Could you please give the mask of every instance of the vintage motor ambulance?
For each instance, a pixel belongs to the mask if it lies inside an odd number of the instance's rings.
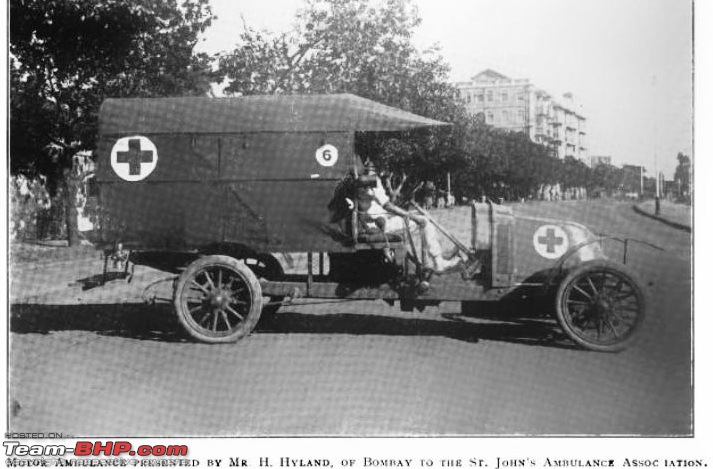
[[[482,302],[526,297],[545,301],[564,332],[579,345],[596,351],[618,351],[630,344],[641,324],[647,307],[643,288],[624,266],[606,259],[600,248],[600,239],[579,223],[513,216],[511,208],[487,202],[471,204],[470,239],[457,239],[434,220],[439,229],[468,255],[465,269],[437,276],[423,266],[423,253],[414,246],[415,224],[404,222],[401,230],[375,234],[359,232],[358,223],[333,224],[328,206],[338,184],[348,175],[360,174],[363,163],[355,152],[355,135],[366,132],[404,132],[446,124],[351,95],[327,95],[255,96],[228,98],[107,99],[101,107],[97,157],[98,204],[100,208],[99,238],[106,248],[106,257],[134,265],[146,265],[174,273],[172,305],[182,326],[193,339],[210,343],[234,342],[250,333],[262,314],[270,314],[296,298],[381,299],[410,310],[445,301],[459,301],[471,310]],[[287,274],[276,253],[306,252],[306,272]],[[370,180],[358,178],[356,184],[373,184]]]

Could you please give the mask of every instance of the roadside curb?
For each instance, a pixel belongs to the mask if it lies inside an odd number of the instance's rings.
[[[633,209],[636,213],[661,222],[669,226],[691,233],[692,229],[690,226],[678,223],[656,215],[647,212],[636,205],[632,205]]]

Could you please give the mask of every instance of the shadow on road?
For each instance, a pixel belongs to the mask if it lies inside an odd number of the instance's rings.
[[[577,349],[563,334],[553,320],[536,317],[523,317],[506,308],[495,307],[480,310],[477,315],[469,314],[446,313],[436,317],[432,315],[418,317],[419,312],[409,317],[398,317],[364,313],[344,313],[320,314],[286,311],[262,318],[256,329],[256,333],[284,333],[371,335],[412,336],[439,336],[477,344],[481,340],[498,341],[528,345],[572,349]]]
[[[53,305],[29,304],[12,305],[10,312],[10,332],[21,334],[34,333],[44,334],[60,331],[87,331],[96,332],[102,335],[122,337],[143,340],[174,342],[183,340],[183,336],[169,304],[148,305],[138,303],[130,304]]]
[[[487,318],[487,321],[477,320],[472,315],[453,314],[405,317],[396,317],[373,314],[343,313],[317,314],[286,311],[263,317],[255,330],[255,334],[287,334],[291,333],[310,334],[378,335],[395,336],[439,336],[472,343],[482,340],[497,341],[528,345],[574,349],[571,343],[566,340],[553,321],[539,318],[525,318],[485,311],[479,314],[477,319]],[[168,304],[147,305],[143,304],[44,305],[33,304],[11,305],[10,331],[19,334],[39,333],[44,334],[60,331],[89,331],[108,336],[169,342],[188,341]]]

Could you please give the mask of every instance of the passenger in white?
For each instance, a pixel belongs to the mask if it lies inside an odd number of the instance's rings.
[[[422,261],[425,267],[431,269],[437,273],[443,273],[459,267],[461,263],[467,259],[466,254],[460,252],[457,247],[450,253],[445,254],[439,238],[437,228],[424,217],[404,210],[392,203],[383,186],[381,180],[376,173],[375,168],[368,159],[365,165],[364,174],[375,178],[375,184],[360,186],[357,190],[357,202],[359,217],[359,222],[365,230],[372,232],[377,229],[387,232],[387,218],[391,214],[415,221],[420,227],[420,237],[426,255]]]

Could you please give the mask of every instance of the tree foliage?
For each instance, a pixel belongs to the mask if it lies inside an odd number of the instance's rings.
[[[607,193],[611,193],[615,191],[627,189],[632,176],[629,175],[622,169],[609,164],[600,164],[591,169],[591,175],[589,179],[588,189],[597,189],[602,190]]]
[[[466,165],[463,171],[458,172],[455,179],[458,196],[475,197],[485,196],[494,197],[503,197],[511,199],[530,196],[535,193],[539,186],[548,181],[553,173],[557,161],[549,157],[546,148],[531,141],[526,134],[498,129],[483,124],[476,118],[472,118],[464,124],[461,124],[460,141],[454,144],[462,149]]]
[[[136,97],[202,94],[209,90],[211,75],[209,57],[192,53],[200,33],[210,25],[212,17],[207,0],[187,0],[179,5],[176,0],[12,0],[10,4],[11,100],[10,106],[11,152],[11,171],[16,174],[46,175],[53,191],[65,187],[70,205],[75,187],[71,184],[74,156],[79,150],[93,150],[97,129],[97,115],[100,104],[106,97]]]
[[[419,22],[414,9],[407,0],[390,0],[381,3],[365,0],[352,1],[340,0],[306,0],[302,9],[298,12],[294,28],[289,32],[277,34],[266,31],[257,31],[245,25],[235,50],[220,58],[220,68],[230,81],[227,91],[242,94],[303,93],[352,93],[388,104],[397,104],[407,87],[415,51],[410,42],[411,34]]]
[[[93,149],[97,127],[97,111],[102,100],[107,97],[164,96],[205,93],[209,86],[208,76],[209,60],[207,56],[197,56],[192,53],[199,34],[209,26],[212,18],[206,0],[187,1],[180,6],[173,0],[104,0],[100,2],[92,0],[13,0],[10,4],[10,51],[13,57],[11,69],[11,119],[13,167],[17,172],[28,171],[50,172],[37,155],[51,142],[64,148]],[[69,165],[72,152],[63,152],[60,164]]]
[[[679,190],[679,195],[681,198],[690,200],[691,186],[691,161],[689,156],[679,152],[677,156],[678,163],[674,175],[674,180]]]

